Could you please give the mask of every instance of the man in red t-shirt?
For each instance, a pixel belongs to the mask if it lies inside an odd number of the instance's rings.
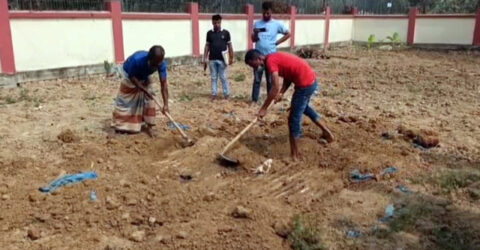
[[[315,73],[306,61],[292,54],[281,52],[272,53],[267,56],[263,56],[258,50],[249,50],[245,56],[245,63],[255,69],[266,64],[266,69],[270,72],[272,79],[273,87],[263,105],[257,115],[260,119],[265,116],[272,101],[278,102],[282,99],[283,95],[292,83],[295,85],[295,91],[292,97],[288,126],[289,124],[289,129],[291,152],[292,158],[299,159],[301,155],[298,150],[299,139],[302,135],[302,130],[301,126],[303,114],[307,116],[322,130],[324,138],[329,142],[334,141],[334,136],[321,119],[321,116],[308,104],[311,98],[318,86]],[[282,87],[279,77],[284,79]]]

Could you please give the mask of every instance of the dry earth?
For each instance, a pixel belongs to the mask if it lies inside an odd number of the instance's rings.
[[[474,52],[392,51],[367,51],[356,48],[342,48],[331,53],[345,58],[309,61],[316,71],[323,88],[312,102],[331,127],[337,139],[333,144],[324,144],[319,130],[308,120],[304,121],[304,162],[290,163],[286,120],[288,100],[274,106],[265,119],[246,134],[229,154],[242,160],[242,166],[234,170],[222,167],[214,160],[222,147],[253,118],[257,108],[248,106],[252,72],[239,61],[228,71],[234,97],[229,101],[209,102],[210,77],[204,76],[201,68],[183,66],[169,68],[170,113],[180,122],[192,128],[187,132],[198,141],[192,148],[181,148],[179,135],[167,126],[167,120],[159,113],[154,140],[142,134],[108,138],[112,106],[119,84],[116,79],[100,77],[29,83],[16,89],[0,89],[0,249],[289,249],[291,241],[282,237],[282,224],[288,225],[298,213],[316,227],[321,244],[328,249],[480,249],[480,209],[476,194],[480,194],[480,55]],[[61,175],[93,170],[98,173],[99,179],[61,188],[50,195],[37,190]],[[387,166],[396,166],[398,172],[375,181],[357,183],[350,181],[349,174],[353,169],[377,174]],[[416,135],[440,140],[439,146],[428,149],[414,147],[412,141]],[[271,172],[261,176],[254,175],[252,170],[270,157],[273,161]],[[395,216],[385,223],[379,222],[388,204],[394,204]],[[405,185],[412,192],[407,194],[398,190],[397,185]],[[362,233],[359,237],[348,237],[349,229]],[[97,201],[90,201],[91,190],[97,192]],[[181,176],[191,176],[191,180],[182,180]]]

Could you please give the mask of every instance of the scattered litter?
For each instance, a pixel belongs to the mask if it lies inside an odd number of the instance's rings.
[[[413,142],[414,146],[419,146],[425,149],[427,149],[438,146],[439,142],[438,138],[424,136],[418,135],[413,139]]]
[[[96,201],[97,200],[97,196],[95,191],[93,189],[90,193],[90,200],[92,201]]]
[[[177,122],[176,124],[183,130],[187,131],[191,129],[190,128],[188,125],[183,125],[185,124],[179,123]],[[169,128],[172,130],[176,130],[176,128],[173,122],[171,120],[169,123]]]
[[[399,170],[395,167],[391,166],[382,170],[382,171],[379,176],[375,176],[375,175],[371,173],[361,174],[358,169],[355,169],[350,172],[350,177],[351,181],[356,182],[361,182],[368,181],[374,179],[379,180],[379,177],[382,177],[388,174],[393,174],[397,172]]]
[[[392,166],[393,167],[388,167],[383,170],[382,170],[381,174],[382,176],[388,174],[393,174],[397,172],[398,171],[397,168]]]
[[[387,132],[383,132],[385,133],[381,133],[383,134],[381,135],[383,139],[388,140],[390,140],[394,138],[394,137],[391,133]]]
[[[191,175],[187,174],[181,174],[180,177],[181,181],[189,181],[193,179],[193,178]]]
[[[357,230],[353,229],[349,230],[346,233],[348,237],[353,238],[357,238],[361,236],[361,232]]]
[[[407,187],[403,185],[398,185],[396,188],[402,192],[406,194],[409,194],[413,192],[409,190],[408,187]]]
[[[40,186],[39,191],[45,193],[49,193],[55,190],[60,187],[67,185],[76,183],[84,181],[90,179],[97,179],[98,176],[96,172],[83,172],[85,173],[80,173],[76,174],[66,175],[60,178],[55,180],[52,182],[46,187],[41,187]]]
[[[394,216],[395,209],[393,204],[391,204],[387,206],[385,210],[385,216],[380,219],[381,222],[385,222],[387,221]]]
[[[264,162],[254,170],[254,174],[260,175],[268,173],[272,165],[273,160],[272,159],[268,159]]]
[[[375,177],[372,173],[362,174],[356,169],[350,172],[350,179],[353,181],[358,182],[367,181],[375,178]]]

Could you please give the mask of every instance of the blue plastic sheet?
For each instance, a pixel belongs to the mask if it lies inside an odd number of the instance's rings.
[[[183,130],[190,130],[190,127],[187,125],[183,125],[185,124],[179,123],[177,121],[177,125]],[[176,128],[173,122],[171,120],[169,123],[169,127],[171,130],[175,130]]]
[[[355,182],[361,182],[370,180],[375,179],[375,175],[371,173],[361,174],[358,169],[355,169],[350,172],[350,179]],[[396,173],[399,170],[395,167],[391,166],[382,170],[381,175],[392,174]]]
[[[402,192],[406,194],[410,194],[412,192],[408,189],[409,188],[403,185],[398,185],[396,188]]]
[[[385,216],[380,219],[381,222],[385,222],[387,221],[394,216],[395,210],[394,206],[395,205],[391,204],[387,206],[385,210]]]
[[[97,200],[97,196],[95,191],[93,189],[90,193],[90,200],[92,201],[96,201]]]
[[[361,232],[357,230],[353,229],[349,230],[346,233],[348,237],[353,238],[357,238],[361,236]]]
[[[46,187],[40,187],[39,190],[40,191],[44,193],[50,193],[59,188],[66,185],[69,185],[77,183],[82,182],[89,179],[97,179],[98,176],[96,172],[86,172],[82,173],[74,174],[62,176],[61,178],[57,179],[52,182]]]
[[[362,174],[356,169],[350,172],[350,179],[353,181],[360,182],[369,180],[374,179],[374,175],[370,173],[364,174]]]

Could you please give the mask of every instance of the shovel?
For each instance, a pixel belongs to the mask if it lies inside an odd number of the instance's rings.
[[[255,117],[240,133],[226,145],[222,152],[219,155],[218,159],[222,165],[228,166],[232,166],[230,167],[236,166],[240,164],[239,160],[226,156],[225,153],[230,149],[233,144],[239,140],[241,136],[247,132],[258,120],[258,117]]]
[[[165,114],[169,120],[173,123],[176,128],[180,133],[182,137],[186,140],[186,143],[184,143],[183,142],[182,147],[189,147],[194,145],[194,141],[189,138],[180,127],[174,120],[167,111]],[[156,98],[152,96],[154,101],[160,108],[162,107]]]

